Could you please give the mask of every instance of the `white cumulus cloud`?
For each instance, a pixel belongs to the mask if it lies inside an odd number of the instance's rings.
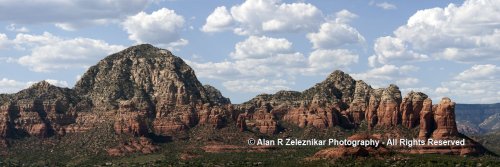
[[[230,27],[233,23],[233,19],[229,12],[224,5],[220,7],[217,7],[207,18],[206,20],[206,24],[200,29],[204,32],[217,32],[225,30],[230,28]]]
[[[419,79],[411,76],[411,74],[418,71],[419,69],[418,67],[411,65],[395,66],[397,65],[382,65],[384,66],[374,68],[362,73],[358,73],[352,74],[353,78],[363,80],[375,87],[385,87],[390,84],[396,83],[397,84],[401,84],[407,86],[413,85],[418,83]]]
[[[255,87],[251,92],[269,93],[280,89],[284,89],[294,85],[296,76],[301,75],[323,75],[329,73],[338,68],[348,68],[348,66],[358,62],[358,55],[346,49],[319,49],[312,52],[307,56],[299,52],[294,51],[291,42],[284,38],[276,38],[264,36],[249,36],[248,38],[235,44],[235,49],[230,55],[231,59],[218,62],[209,62],[185,61],[196,70],[198,77],[215,79],[223,81],[223,85],[227,90],[239,92],[242,88],[241,83],[250,87]],[[283,84],[276,86],[264,85],[271,83],[276,84],[275,80],[286,81],[287,84]],[[263,86],[263,89],[256,89],[258,85]]]
[[[315,6],[311,4],[299,2],[295,3],[283,3],[279,0],[247,0],[241,4],[230,7],[230,14],[225,9],[225,7],[217,7],[212,14],[208,16],[205,24],[201,31],[212,32],[222,31],[228,29],[232,29],[234,33],[241,35],[254,35],[261,34],[265,32],[290,32],[305,31],[315,29],[324,19],[321,11]]]
[[[8,44],[9,46],[11,42],[6,35],[7,34],[0,33],[0,49],[4,49],[8,47]]]
[[[141,12],[133,16],[129,16],[122,24],[124,29],[126,30],[129,35],[129,39],[134,41],[137,43],[148,43],[172,49],[172,48],[181,46],[185,45],[189,42],[185,39],[180,38],[179,32],[183,28],[185,21],[183,16],[176,14],[174,10],[171,10],[166,8],[162,8],[149,14]]]
[[[6,78],[2,78],[0,81],[0,93],[13,93],[18,91],[23,88],[24,85],[25,87],[25,84],[21,82],[14,80]]]
[[[409,78],[405,78],[397,80],[396,83],[397,85],[408,86],[414,85],[418,83],[419,83],[419,79],[418,78],[408,77]]]
[[[316,33],[311,33],[307,34],[307,37],[311,42],[313,44],[313,48],[318,49],[328,49],[337,48],[345,45],[363,43],[365,40],[363,36],[354,28],[346,24],[330,22],[322,24],[318,32]]]
[[[340,23],[348,23],[352,20],[359,17],[355,14],[345,9],[344,9],[336,13],[335,14],[335,22]]]
[[[308,59],[309,61],[309,67],[306,71],[308,72],[306,73],[329,73],[336,69],[347,67],[358,62],[358,55],[350,51],[345,49],[327,50],[323,50],[319,49],[321,50],[316,50],[311,53]]]
[[[245,40],[236,44],[235,49],[230,55],[232,59],[219,62],[203,62],[187,61],[198,73],[200,77],[211,78],[224,79],[245,78],[243,79],[265,77],[285,77],[301,71],[301,69],[307,66],[307,60],[303,54],[293,51],[291,42],[284,38],[275,38],[263,36],[250,36]]]
[[[118,45],[112,45],[100,40],[85,38],[64,39],[46,32],[42,35],[18,34],[13,42],[21,48],[28,48],[32,52],[28,55],[20,57],[17,61],[20,64],[28,67],[32,70],[38,72],[49,72],[60,69],[81,68],[86,68],[99,60],[105,56],[123,49],[125,47]]]
[[[291,50],[292,43],[287,40],[283,38],[272,38],[264,36],[259,37],[255,36],[249,36],[245,41],[239,42],[236,44],[234,52],[230,53],[230,56],[235,59],[258,58],[266,58],[278,53],[289,53]]]
[[[498,76],[500,76],[500,67],[495,66],[497,65],[489,64],[486,64],[482,65],[475,65],[468,69],[458,74],[455,78],[455,79],[460,80],[464,80],[483,79],[494,79]]]
[[[377,63],[388,64],[394,62],[398,62],[404,61],[402,62],[421,61],[430,59],[427,55],[417,53],[408,48],[408,46],[403,40],[389,36],[384,36],[386,37],[381,37],[376,39],[374,46],[375,56],[369,58],[369,62],[372,67]]]
[[[498,61],[500,58],[497,53],[500,52],[500,16],[500,8],[498,8],[498,1],[492,0],[467,0],[461,5],[450,4],[446,7],[442,8],[435,8],[420,10],[408,19],[407,24],[400,27],[394,31],[394,35],[389,37],[382,37],[376,40],[375,45],[376,58],[380,64],[387,64],[390,57],[395,57],[399,60],[420,60],[426,56],[436,59],[444,59],[458,62],[475,63],[493,61]]]
[[[209,62],[185,61],[197,71],[197,76],[201,78],[208,78],[222,80],[225,88],[230,91],[241,92],[252,92],[269,93],[281,89],[285,89],[294,84],[293,79],[295,75],[299,74],[304,70],[308,68],[307,58],[301,53],[293,51],[291,42],[284,38],[275,38],[264,36],[250,36],[246,39],[236,44],[234,50],[230,55],[231,59],[218,62]],[[270,85],[265,84],[273,84],[282,83],[276,81],[286,81],[286,84]],[[246,88],[246,90],[240,90]]]
[[[487,64],[483,64],[481,65],[474,65],[458,74],[452,79],[448,81],[441,82],[441,84],[436,90],[436,94],[441,97],[446,96],[455,98],[457,102],[464,103],[496,103],[500,102],[500,96],[496,93],[500,91],[500,87],[497,85],[500,85],[500,69],[497,65]]]

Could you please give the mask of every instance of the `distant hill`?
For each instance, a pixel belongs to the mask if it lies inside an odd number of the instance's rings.
[[[500,132],[500,102],[495,104],[457,104],[455,109],[456,119],[457,125],[459,132],[470,135],[482,134],[494,132]]]

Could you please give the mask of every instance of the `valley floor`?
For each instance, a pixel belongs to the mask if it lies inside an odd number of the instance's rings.
[[[417,155],[391,153],[374,157],[347,157],[336,159],[310,159],[314,154],[325,147],[315,146],[302,146],[280,147],[246,150],[248,145],[243,140],[252,137],[271,137],[269,136],[260,136],[252,132],[238,132],[237,127],[227,127],[220,129],[214,129],[210,127],[196,127],[184,134],[179,134],[180,137],[168,142],[159,144],[159,151],[151,154],[143,154],[135,153],[120,157],[111,157],[102,149],[114,146],[121,140],[128,140],[126,137],[107,132],[112,128],[108,125],[85,133],[68,135],[59,139],[53,138],[41,140],[37,138],[27,138],[18,140],[7,150],[0,151],[0,166],[433,166],[499,166],[500,158],[490,155],[476,157],[472,156],[440,155],[433,154]],[[335,128],[320,131],[316,129],[306,129],[302,131],[289,127],[292,132],[285,134],[278,134],[278,136],[299,136],[306,137],[310,136],[325,137],[332,135],[339,137],[344,137],[358,132]],[[208,150],[206,145],[230,145],[229,149],[216,149]],[[84,138],[87,140],[75,140],[78,138]]]

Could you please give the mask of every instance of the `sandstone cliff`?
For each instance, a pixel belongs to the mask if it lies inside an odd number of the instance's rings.
[[[48,82],[43,81],[38,83],[37,83],[28,88],[10,96],[0,107],[0,137],[21,137],[27,135],[42,137],[48,137],[63,131],[70,124],[75,123],[76,119],[75,111],[86,106],[82,105],[83,101],[78,98],[71,89],[57,87],[49,84]]]

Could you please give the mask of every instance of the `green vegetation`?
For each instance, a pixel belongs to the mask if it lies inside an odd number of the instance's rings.
[[[500,132],[492,132],[492,133],[481,135],[473,136],[472,138],[480,143],[491,151],[497,154],[498,155],[500,155],[500,147],[499,143],[500,139]]]
[[[348,157],[337,159],[328,159],[310,160],[314,154],[325,147],[313,146],[280,146],[273,149],[247,152],[243,149],[230,152],[210,153],[203,150],[204,146],[215,143],[227,144],[245,147],[247,138],[258,138],[263,137],[268,139],[288,137],[307,138],[345,138],[355,133],[361,133],[367,131],[366,125],[362,125],[355,131],[337,127],[320,130],[312,127],[302,129],[294,125],[283,123],[282,127],[287,128],[284,132],[271,136],[250,132],[239,132],[236,126],[231,126],[220,129],[215,129],[210,126],[198,126],[167,143],[159,144],[161,148],[158,152],[146,155],[135,153],[120,157],[111,157],[106,154],[105,149],[116,146],[120,141],[126,141],[129,136],[119,136],[112,133],[112,125],[106,122],[105,125],[87,132],[75,134],[69,134],[59,139],[55,138],[44,139],[32,138],[27,138],[13,142],[8,155],[0,156],[0,166],[136,166],[270,166],[424,166],[499,166],[500,158],[488,155],[477,157],[469,157],[449,155],[417,155],[395,154],[373,157]],[[381,133],[386,132],[381,129],[372,129],[371,132]],[[407,135],[411,136],[417,130],[410,130]],[[391,130],[397,130],[402,127],[398,127]]]

